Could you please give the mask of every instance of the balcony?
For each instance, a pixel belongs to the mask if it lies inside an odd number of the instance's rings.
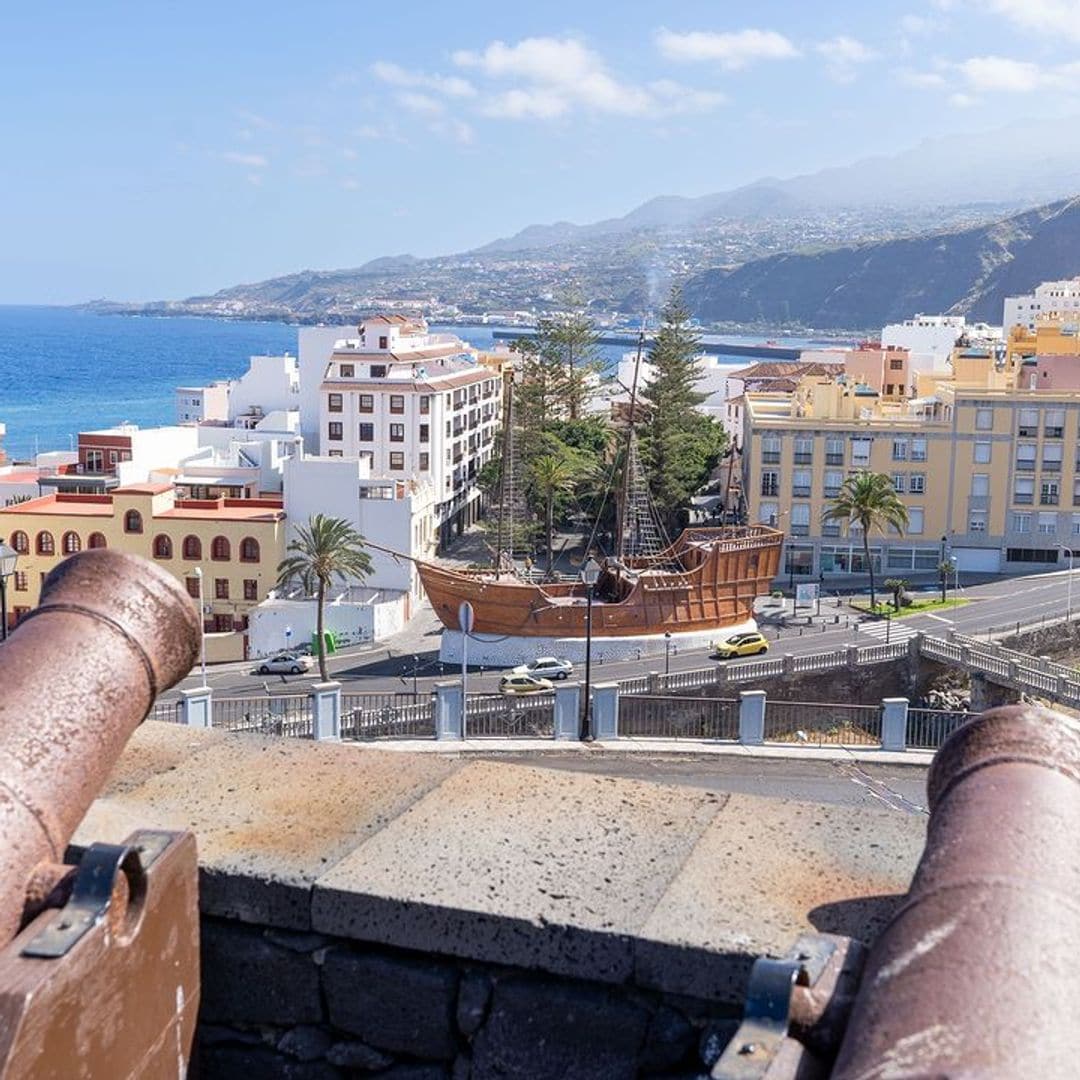
[[[804,465],[808,465],[812,464],[813,456],[812,452],[794,452],[793,459],[795,464]]]
[[[1063,427],[1046,427],[1044,430],[1044,437],[1050,439],[1059,439],[1063,438]]]
[[[1018,428],[1018,436],[1022,438],[1036,438],[1038,435],[1038,426],[1027,426],[1023,425]]]
[[[780,460],[780,451],[762,451],[762,464],[779,464]]]
[[[811,488],[808,486],[793,486],[792,491],[792,496],[798,498],[809,498],[811,494]]]
[[[842,466],[844,463],[844,453],[842,452],[827,452],[825,456],[825,461],[827,465]]]
[[[841,490],[840,487],[826,487],[824,490],[824,496],[827,498],[834,498],[838,496]]]
[[[778,497],[779,491],[777,485],[763,485],[761,489],[761,495],[767,497]]]
[[[1013,503],[1017,505],[1032,505],[1034,501],[1034,497],[1032,493],[1014,493],[1013,499]],[[1074,501],[1074,505],[1080,505],[1080,499]]]
[[[790,527],[789,534],[793,537],[808,537],[810,534],[810,525],[792,524]]]
[[[1056,473],[1061,472],[1062,467],[1062,463],[1060,460],[1048,461],[1044,460],[1041,464],[1042,471],[1047,472],[1052,472]]]
[[[1016,462],[1016,470],[1019,472],[1035,472],[1036,468],[1036,464],[1034,460],[1023,460]]]
[[[841,526],[837,523],[826,523],[822,525],[821,532],[822,537],[827,538],[837,538],[842,536]]]

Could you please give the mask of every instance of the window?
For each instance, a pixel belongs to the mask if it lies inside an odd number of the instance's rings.
[[[989,474],[977,474],[972,474],[971,481],[970,495],[976,497],[984,497],[989,495]]]
[[[223,536],[218,536],[213,539],[211,546],[211,559],[215,561],[228,561],[231,556],[231,546],[229,540]]]
[[[234,629],[234,619],[232,614],[216,614],[213,620],[213,628],[214,632],[221,633],[232,632]]]
[[[977,408],[975,411],[975,429],[979,431],[988,431],[993,430],[993,410],[990,408]]]
[[[1054,480],[1050,480],[1041,482],[1040,489],[1040,505],[1058,505],[1060,497],[1060,486],[1058,481]]]
[[[918,473],[909,475],[909,492],[912,494],[921,494],[925,493],[925,474]]]
[[[889,371],[899,371],[903,370],[903,359],[891,358],[889,362]]]
[[[388,349],[388,336],[379,336],[379,349]]]
[[[1044,420],[1044,436],[1047,438],[1063,438],[1065,418],[1065,411],[1062,409],[1049,409],[1045,411]]]
[[[826,439],[825,447],[826,453],[826,465],[840,465],[844,464],[844,439],[836,437],[831,437]]]
[[[1031,529],[1031,513],[1023,512],[1016,512],[1011,515],[1011,530],[1018,533],[1030,533]]]
[[[124,532],[130,534],[138,534],[142,533],[143,529],[142,515],[138,510],[130,509],[125,513],[124,520]]]
[[[1014,488],[1013,499],[1014,503],[1021,505],[1031,505],[1034,500],[1034,486],[1035,482],[1033,477],[1028,477],[1016,476],[1014,484]]]
[[[796,437],[794,441],[794,460],[795,464],[810,464],[812,461],[813,449],[813,439],[810,437]]]
[[[901,473],[892,474],[892,485],[895,492],[899,494],[904,493],[906,484],[905,485],[906,478],[904,474]]]
[[[28,534],[20,530],[13,533],[11,537],[11,545],[18,554],[28,554],[30,549]]]
[[[856,467],[860,467],[864,468],[869,466],[872,443],[871,439],[859,438],[853,438],[851,442],[852,465]]]
[[[762,462],[766,464],[775,464],[780,462],[781,445],[779,437],[775,436],[767,436],[762,438]]]
[[[374,423],[359,423],[358,440],[364,442],[369,442],[374,440]]]
[[[405,428],[403,424],[397,423],[393,423],[389,425],[389,438],[391,442],[403,442],[405,435]]]
[[[374,396],[370,394],[360,394],[358,398],[358,411],[362,413],[372,413],[374,410]]]
[[[1021,437],[1032,438],[1037,437],[1039,424],[1039,410],[1036,408],[1023,408],[1019,410],[1018,435]]]
[[[351,378],[355,377],[355,365],[343,363],[339,365],[339,375],[343,378]]]
[[[1054,512],[1040,512],[1037,516],[1037,529],[1040,534],[1048,535],[1057,533],[1057,519],[1058,515]]]
[[[969,522],[968,529],[970,533],[983,533],[986,531],[987,519],[987,514],[983,511],[971,511],[969,515]]]
[[[1063,453],[1064,446],[1060,443],[1052,443],[1048,444],[1044,444],[1042,450],[1042,461],[1041,466],[1043,471],[1050,472],[1060,472],[1062,467]]]
[[[393,414],[402,414],[405,410],[405,406],[404,395],[390,395],[389,404],[389,411]]]
[[[1058,559],[1058,553],[1056,549],[1017,549],[1011,548],[1006,550],[1006,559],[1010,562],[1023,562],[1049,564],[1056,563]]]
[[[51,556],[55,554],[55,544],[54,539],[51,533],[47,531],[42,531],[37,534],[35,547],[37,555]]]
[[[244,601],[258,601],[258,582],[254,579],[243,579]]]
[[[341,441],[343,437],[343,426],[342,422],[330,422],[328,425],[328,438],[333,441]]]
[[[14,574],[14,587],[16,591],[28,591],[28,575],[26,571],[16,571]]]
[[[153,554],[155,558],[162,559],[171,559],[173,556],[173,547],[171,539],[165,535],[159,535],[155,537],[153,544]]]
[[[812,473],[808,470],[795,470],[792,475],[792,496],[802,498],[809,497],[811,493]]]
[[[88,473],[101,473],[104,469],[104,454],[102,450],[88,450],[86,453],[85,468]]]
[[[386,377],[387,371],[387,365],[383,364],[372,364],[370,367],[370,377],[378,379]],[[386,338],[380,338],[380,342],[385,342]],[[385,345],[381,346],[385,348]]]
[[[1019,443],[1017,447],[1016,469],[1019,471],[1035,471],[1036,454],[1036,444],[1032,443]]]
[[[343,457],[343,451],[339,449],[330,449],[327,456],[332,458],[336,457],[339,458]]]
[[[897,461],[906,461],[908,457],[908,439],[894,439],[892,442],[892,460]]]
[[[107,542],[105,536],[99,532],[95,532],[90,535],[88,539],[88,549],[103,549],[107,548]]]
[[[343,395],[340,393],[330,393],[328,396],[328,411],[334,413],[339,413],[343,411]]]
[[[404,470],[404,453],[400,452],[391,452],[389,456],[389,466],[391,470]]]
[[[184,538],[182,546],[182,555],[185,560],[198,560],[202,558],[202,553],[201,540],[195,536],[190,535]]]
[[[81,541],[79,535],[73,531],[68,531],[63,534],[61,548],[63,555],[69,555],[77,553],[81,550]]]
[[[419,414],[426,415],[430,413],[430,402],[431,400],[430,395],[421,395],[419,398]]]
[[[419,440],[421,443],[425,443],[429,442],[430,436],[430,425],[426,423],[419,425]]]
[[[913,462],[925,462],[927,459],[927,439],[924,437],[916,437],[911,440],[911,453],[910,457]]]
[[[428,452],[421,452],[419,455],[419,471],[428,471],[430,467],[430,457]]]
[[[974,445],[973,461],[977,464],[986,464],[991,462],[991,456],[992,444],[987,441],[977,441]]]
[[[792,503],[790,526],[790,532],[792,536],[808,536],[810,532],[810,505],[805,503]]]
[[[241,541],[239,554],[241,562],[258,562],[260,558],[260,546],[258,541],[251,537],[246,537]]]
[[[778,472],[770,470],[762,471],[761,478],[761,494],[768,496],[775,496],[779,494],[779,476]]]
[[[779,512],[777,503],[761,503],[759,515],[761,521],[769,525],[773,526],[777,525]]]
[[[843,481],[843,474],[841,471],[831,470],[824,473],[824,493],[826,497],[831,498],[839,494]]]
[[[921,535],[924,530],[924,510],[920,507],[910,507],[908,510],[908,523],[904,531],[910,535]]]
[[[1080,515],[1073,514],[1071,524],[1071,531],[1073,535],[1080,534]]]
[[[228,579],[218,578],[215,581],[215,598],[221,600],[225,600],[229,599],[229,583]]]

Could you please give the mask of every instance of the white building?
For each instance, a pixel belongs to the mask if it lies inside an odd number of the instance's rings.
[[[1031,331],[1035,331],[1039,318],[1055,317],[1065,320],[1073,319],[1080,322],[1080,278],[1045,282],[1036,287],[1033,294],[1004,298],[1003,329],[1006,336],[1017,324]]]
[[[483,508],[476,475],[493,454],[502,401],[501,372],[479,363],[476,352],[452,335],[430,335],[423,321],[396,316],[377,316],[360,324],[358,336],[337,341],[319,389],[319,445],[324,456],[367,460],[371,475],[413,479],[434,491],[436,520],[444,543],[478,519]]]
[[[299,366],[297,358],[287,353],[279,356],[257,355],[249,357],[248,371],[236,380],[219,380],[206,386],[180,386],[174,390],[177,420],[180,424],[225,422],[242,427],[254,427],[266,416],[275,412],[298,411],[301,403]]]
[[[909,350],[909,368],[910,372],[944,370],[958,340],[969,328],[963,316],[932,315],[917,314],[912,318],[899,323],[885,325],[881,335],[881,345],[885,348],[905,348]]]
[[[228,380],[219,380],[207,386],[199,387],[188,386],[175,388],[176,419],[181,424],[214,421],[227,421],[229,416],[229,400],[231,384]]]
[[[299,402],[301,421],[301,431],[307,451],[314,454],[325,453],[325,448],[320,441],[320,400],[322,383],[337,342],[355,334],[351,326],[313,326],[299,328],[298,340],[300,389]]]

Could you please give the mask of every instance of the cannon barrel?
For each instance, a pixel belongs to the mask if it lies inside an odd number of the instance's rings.
[[[832,1076],[838,1078],[900,1076],[1074,1076],[1080,1043],[1080,1008],[1074,937],[1080,924],[1080,859],[1076,858],[1080,822],[1080,722],[1038,707],[1019,705],[990,710],[953,733],[936,757],[927,780],[931,813],[925,849],[906,900],[872,949]]]
[[[106,550],[92,550],[66,559],[49,574],[43,585],[40,605],[23,620],[0,649],[0,945],[11,940],[21,927],[28,884],[40,864],[61,864],[69,840],[110,773],[130,735],[148,713],[157,695],[188,674],[197,655],[200,631],[196,608],[174,577],[144,559]]]

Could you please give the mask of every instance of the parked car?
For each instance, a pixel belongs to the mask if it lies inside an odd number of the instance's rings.
[[[301,674],[308,671],[313,667],[315,662],[312,657],[293,653],[282,653],[261,662],[255,672],[262,675],[273,674]]]
[[[715,642],[712,647],[712,657],[716,659],[727,659],[739,656],[755,655],[767,652],[769,647],[767,639],[759,632],[750,632],[732,636],[723,641]]]
[[[500,680],[499,689],[502,694],[529,694],[553,690],[553,683],[547,679],[534,677],[528,674],[511,673]]]
[[[511,668],[511,674],[527,674],[537,678],[564,680],[573,674],[573,665],[569,660],[553,657],[540,657],[526,664]]]

